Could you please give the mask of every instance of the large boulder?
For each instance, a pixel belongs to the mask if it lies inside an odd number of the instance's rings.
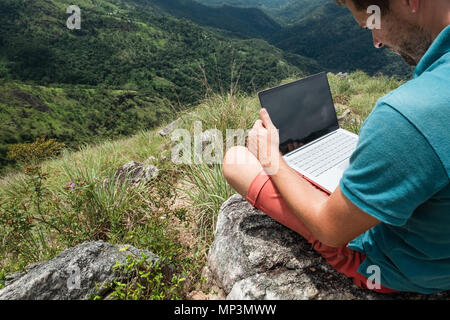
[[[325,299],[446,299],[450,297],[449,293],[443,293],[432,295],[423,295],[402,293],[390,295],[379,294],[358,288],[352,281],[329,266],[323,258],[312,249],[310,244],[300,236],[254,208],[239,195],[234,195],[224,203],[220,211],[215,232],[215,239],[211,247],[208,257],[208,264],[205,274],[227,294],[227,299],[249,299],[261,300],[265,299],[296,300]]]
[[[115,264],[125,262],[128,256],[132,256],[136,258],[141,258],[143,253],[147,256],[149,261],[154,261],[159,258],[147,251],[142,251],[130,246],[113,245],[102,241],[86,242],[64,251],[50,261],[34,264],[28,267],[26,271],[7,277],[6,287],[0,290],[0,300],[59,300],[88,299],[93,295],[102,295],[107,293],[107,289],[102,285],[109,285],[113,280],[120,279],[120,275],[112,269]]]

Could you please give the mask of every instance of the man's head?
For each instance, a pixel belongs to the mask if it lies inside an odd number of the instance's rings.
[[[425,14],[429,15],[429,6],[424,4],[428,1],[414,0],[335,0],[338,4],[347,6],[353,14],[354,18],[362,28],[368,28],[367,22],[372,13],[366,11],[370,6],[377,5],[381,10],[381,29],[371,29],[375,48],[387,47],[402,57],[409,65],[417,65],[430,46],[434,38],[431,30],[424,29],[423,25]]]

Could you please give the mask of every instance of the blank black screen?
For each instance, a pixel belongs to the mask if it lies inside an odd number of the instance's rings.
[[[280,130],[280,150],[285,153],[285,146],[295,142],[298,144],[303,145],[308,143],[339,128],[337,117],[334,107],[326,73],[322,73],[259,93],[259,97],[262,107],[267,109],[275,126]]]

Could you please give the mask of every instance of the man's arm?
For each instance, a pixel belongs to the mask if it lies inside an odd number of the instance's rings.
[[[317,239],[326,245],[333,247],[340,247],[345,245],[352,240],[369,229],[377,225],[380,221],[361,210],[345,197],[339,188],[329,197],[302,178],[288,166],[286,162],[280,157],[280,166],[278,172],[270,177],[285,201],[297,217],[304,223]]]
[[[296,173],[284,160],[278,150],[279,146],[278,133],[266,110],[262,109],[260,113],[261,119],[256,122],[254,128],[249,134],[249,143],[250,149],[255,155],[271,178],[281,195],[296,216],[304,223],[317,239],[326,245],[333,247],[341,247],[369,229],[381,222],[360,209],[344,196],[339,187],[329,198]],[[261,147],[268,152],[269,156],[260,154]]]

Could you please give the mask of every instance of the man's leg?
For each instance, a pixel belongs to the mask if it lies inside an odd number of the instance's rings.
[[[356,271],[366,256],[345,246],[340,248],[335,248],[327,246],[318,241],[309,230],[290,209],[268,176],[263,171],[262,167],[259,162],[247,148],[243,147],[235,147],[229,150],[225,157],[223,165],[223,173],[229,184],[245,198],[255,207],[271,217],[275,220],[304,237],[312,246],[334,269],[352,279],[354,283],[360,287],[367,289],[367,279]],[[374,291],[385,293],[391,293],[396,291],[381,286],[381,289],[374,289]]]
[[[225,177],[229,184],[241,195],[245,198],[249,188],[254,179],[264,170],[257,158],[245,147],[238,146],[230,149],[226,154],[223,163],[222,170]]]

